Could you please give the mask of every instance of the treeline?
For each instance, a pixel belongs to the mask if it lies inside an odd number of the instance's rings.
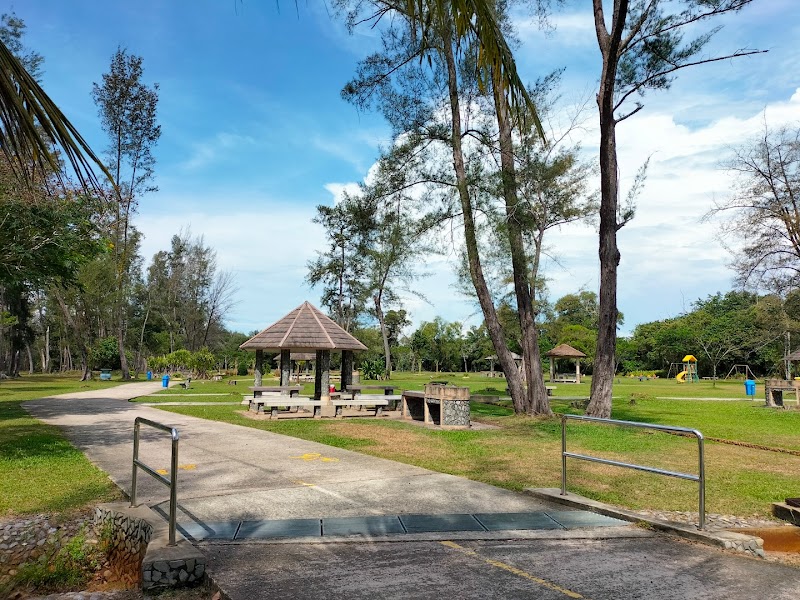
[[[235,355],[226,348],[244,336],[232,336],[222,325],[234,291],[232,276],[218,269],[215,251],[187,230],[173,236],[170,247],[155,254],[147,267],[140,250],[141,235],[133,223],[139,199],[155,190],[153,150],[161,134],[157,122],[158,84],[145,84],[142,58],[118,49],[112,56],[109,68],[91,90],[107,140],[104,177],[94,185],[74,185],[56,168],[57,160],[33,164],[24,177],[17,163],[6,153],[0,161],[0,374],[17,377],[21,372],[81,371],[86,379],[94,368],[120,368],[124,380],[144,369],[148,357],[165,355],[183,349],[196,354],[204,348],[220,352],[223,363]],[[1,15],[0,38],[35,80],[40,78],[43,57],[23,47],[24,23],[13,15]]]
[[[759,295],[747,292],[731,291],[697,300],[686,313],[673,318],[637,325],[631,336],[620,338],[617,351],[616,372],[620,374],[648,373],[666,377],[674,363],[681,363],[684,356],[691,354],[697,356],[699,375],[709,377],[724,377],[737,365],[746,365],[758,376],[772,375],[785,376],[785,354],[794,346],[800,345],[800,292],[790,293],[784,300],[776,295]],[[414,331],[409,331],[410,324],[405,310],[391,310],[386,313],[393,366],[400,371],[468,372],[489,370],[493,347],[484,325],[465,329],[460,322],[448,322],[439,317],[429,322],[422,322]],[[564,297],[542,307],[538,324],[541,355],[557,345],[565,343],[585,353],[588,357],[582,360],[582,370],[591,375],[597,338],[598,300],[595,292],[581,291]],[[353,333],[370,349],[360,357],[362,370],[368,375],[383,375],[383,344],[379,328],[357,327]],[[508,304],[501,304],[499,311],[507,344],[512,351],[519,353],[520,335],[516,311]]]

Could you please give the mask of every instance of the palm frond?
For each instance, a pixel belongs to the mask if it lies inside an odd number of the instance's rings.
[[[33,169],[49,167],[60,178],[62,168],[53,149],[60,150],[82,185],[98,187],[98,181],[94,171],[96,165],[110,179],[108,172],[77,130],[8,48],[0,41],[0,146],[18,177],[27,181],[31,181]]]

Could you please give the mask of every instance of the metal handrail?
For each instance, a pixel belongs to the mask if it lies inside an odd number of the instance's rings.
[[[143,470],[157,480],[170,488],[169,513],[169,546],[176,546],[177,482],[179,433],[175,428],[141,417],[136,417],[134,428],[134,441],[133,450],[131,499],[130,507],[136,507],[137,475],[137,467]],[[172,445],[170,478],[168,479],[147,465],[139,461],[139,450],[140,428],[141,423],[171,434]]]
[[[703,531],[705,524],[705,478],[704,455],[704,438],[702,433],[696,429],[609,419],[579,415],[561,415],[562,427],[562,467],[561,496],[566,495],[567,476],[566,472],[567,458],[573,458],[610,465],[634,469],[697,482],[699,486],[699,529]],[[672,471],[580,454],[567,452],[566,423],[568,419],[631,427],[651,429],[667,432],[694,435],[698,441],[698,475]]]

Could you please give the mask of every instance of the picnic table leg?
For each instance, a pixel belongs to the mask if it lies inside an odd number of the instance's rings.
[[[430,410],[427,400],[423,398],[424,421],[424,423],[428,424],[432,423],[431,417]]]
[[[271,416],[272,419],[277,419],[278,417],[278,407],[272,407]]]
[[[341,418],[343,413],[343,407],[337,404],[335,412],[335,416]]]
[[[377,416],[381,416],[383,412],[383,407],[379,405],[377,406],[376,407],[376,411],[375,415]]]
[[[401,401],[401,418],[407,418],[408,410],[407,401],[406,396],[402,396]]]

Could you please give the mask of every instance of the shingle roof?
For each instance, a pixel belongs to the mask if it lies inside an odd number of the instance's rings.
[[[348,333],[318,309],[306,301],[281,319],[240,345],[241,350],[273,350],[289,349],[295,351],[332,350],[367,350],[366,346]]]
[[[544,354],[545,356],[558,358],[562,357],[577,358],[582,358],[587,356],[586,354],[566,344],[560,344]]]

